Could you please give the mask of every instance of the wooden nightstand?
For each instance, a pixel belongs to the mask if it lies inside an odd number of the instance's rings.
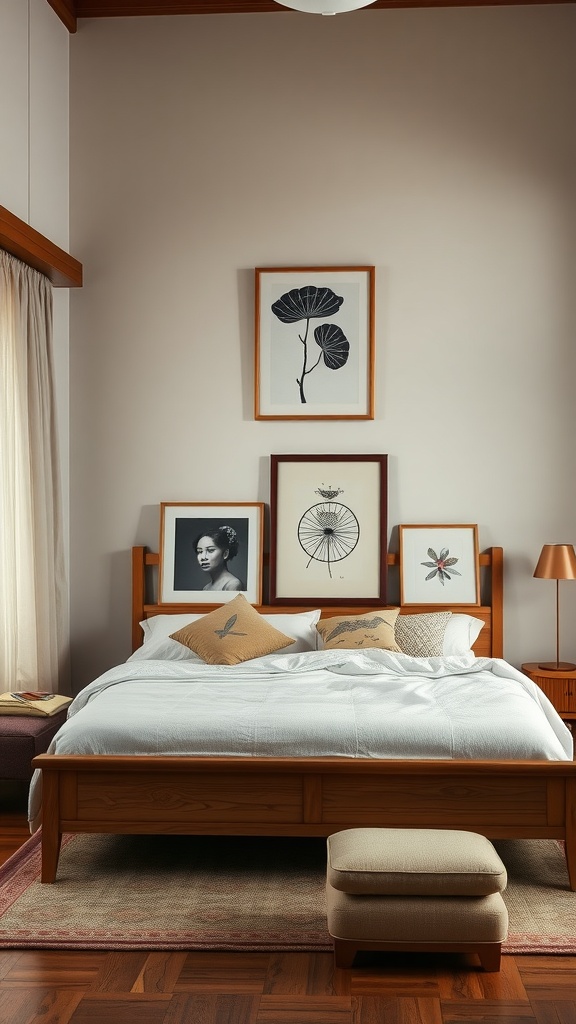
[[[576,670],[564,671],[552,671],[540,668],[539,663],[526,663],[521,666],[522,671],[540,687],[554,706],[563,720],[570,724],[576,721]]]

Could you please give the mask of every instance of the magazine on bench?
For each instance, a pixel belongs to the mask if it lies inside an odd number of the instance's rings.
[[[10,714],[40,717],[50,717],[68,706],[73,699],[64,695],[48,693],[41,691],[7,691],[0,694],[0,715]]]

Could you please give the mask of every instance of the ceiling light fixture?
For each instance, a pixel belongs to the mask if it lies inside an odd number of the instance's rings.
[[[374,0],[292,0],[289,3],[284,0],[276,0],[282,6],[306,13],[326,15],[333,15],[354,10],[365,7],[374,2]]]

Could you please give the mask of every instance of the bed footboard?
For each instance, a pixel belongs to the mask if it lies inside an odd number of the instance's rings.
[[[114,833],[324,836],[349,827],[394,827],[447,828],[477,831],[491,838],[555,838],[564,840],[571,888],[576,890],[576,762],[346,760],[339,758],[301,758],[163,757],[38,755],[32,764],[43,772],[42,821],[42,882],[55,881],[62,833]]]

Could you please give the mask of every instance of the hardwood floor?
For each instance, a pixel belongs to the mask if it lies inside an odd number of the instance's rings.
[[[443,956],[364,955],[351,971],[335,970],[330,953],[124,952],[90,951],[0,950],[0,1024],[576,1024],[576,956],[504,956],[500,974],[485,974],[471,957]],[[0,864],[28,837],[23,792],[0,791]]]

